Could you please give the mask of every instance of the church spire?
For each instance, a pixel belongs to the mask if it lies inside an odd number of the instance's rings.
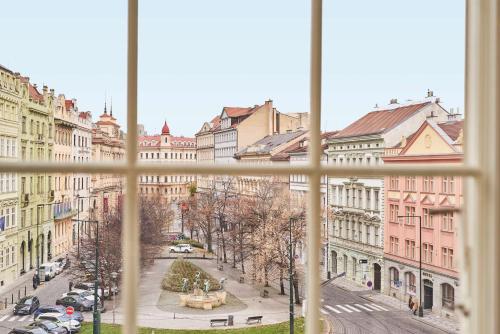
[[[105,99],[104,108],[104,114],[107,114],[107,108],[106,101]]]
[[[113,116],[112,105],[112,96],[111,98],[110,113],[111,118]]]

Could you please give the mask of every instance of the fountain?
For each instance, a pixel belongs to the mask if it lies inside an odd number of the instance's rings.
[[[203,285],[203,289],[200,288],[200,279],[201,273],[197,271],[193,284],[193,289],[192,293],[188,293],[189,287],[189,278],[182,278],[183,283],[182,288],[183,293],[179,295],[180,299],[180,305],[186,307],[208,310],[212,309],[226,303],[226,291],[224,291],[224,286],[225,278],[220,279],[220,290],[209,294],[210,288],[210,281],[206,278]]]

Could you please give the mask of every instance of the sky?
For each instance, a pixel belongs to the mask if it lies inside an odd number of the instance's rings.
[[[256,0],[248,1],[226,0],[139,0],[139,120],[150,134],[159,132],[165,119],[174,135],[194,136],[204,123],[221,112],[224,106],[252,106],[271,98],[275,107],[282,112],[309,112],[310,20],[310,2],[298,0]],[[459,108],[463,112],[464,86],[465,0],[423,0],[413,1],[391,0],[325,0],[323,10],[323,71],[322,130],[340,130],[371,110],[375,104],[384,105],[395,97],[400,101],[423,99],[428,89],[433,90],[447,108]],[[40,86],[46,84],[68,98],[76,98],[81,111],[92,111],[95,120],[102,113],[105,99],[113,105],[113,112],[122,126],[126,128],[126,66],[127,2],[123,0],[94,0],[78,1],[56,0],[42,1],[4,1],[0,15],[1,29],[0,64],[31,79]]]

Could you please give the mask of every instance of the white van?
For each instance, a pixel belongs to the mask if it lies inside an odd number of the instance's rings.
[[[40,266],[40,279],[43,280],[48,281],[55,277],[56,273],[56,264],[54,263],[45,263],[41,265]]]

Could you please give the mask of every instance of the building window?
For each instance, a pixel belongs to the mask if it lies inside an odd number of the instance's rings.
[[[409,176],[405,177],[405,190],[408,191],[415,191],[416,189],[416,177],[414,176]]]
[[[405,257],[412,259],[415,259],[415,241],[406,239],[408,240],[405,240]]]
[[[390,177],[389,188],[391,190],[399,190],[399,177],[397,176],[392,176]]]
[[[399,239],[397,237],[391,236],[390,239],[390,252],[393,254],[398,255],[399,243]]]
[[[422,262],[429,263],[433,263],[433,245],[428,243],[423,243],[422,248],[423,246],[422,257]]]
[[[446,212],[442,214],[442,223],[441,227],[442,231],[453,232],[454,228],[454,216],[453,212]]]
[[[397,222],[398,218],[399,206],[395,204],[389,204],[389,222]]]
[[[415,207],[411,206],[405,206],[405,221],[407,225],[415,225]]]
[[[442,249],[442,267],[450,269],[453,269],[453,249],[444,247]]]
[[[424,176],[423,179],[423,191],[426,192],[434,192],[434,178],[431,176]]]
[[[422,219],[423,227],[432,228],[433,226],[432,215],[430,214],[430,210],[427,208],[423,208],[422,211]]]
[[[407,293],[414,294],[416,293],[416,277],[413,273],[409,272],[408,271],[405,275],[406,287]]]
[[[392,267],[389,269],[390,279],[390,283],[391,287],[398,287],[399,279],[399,272],[397,268]]]
[[[442,292],[442,307],[452,310],[454,309],[454,287],[447,283],[443,283],[441,286]]]
[[[450,194],[454,193],[455,189],[455,180],[453,176],[447,177],[448,176],[444,176],[442,179],[442,193],[449,194]]]

